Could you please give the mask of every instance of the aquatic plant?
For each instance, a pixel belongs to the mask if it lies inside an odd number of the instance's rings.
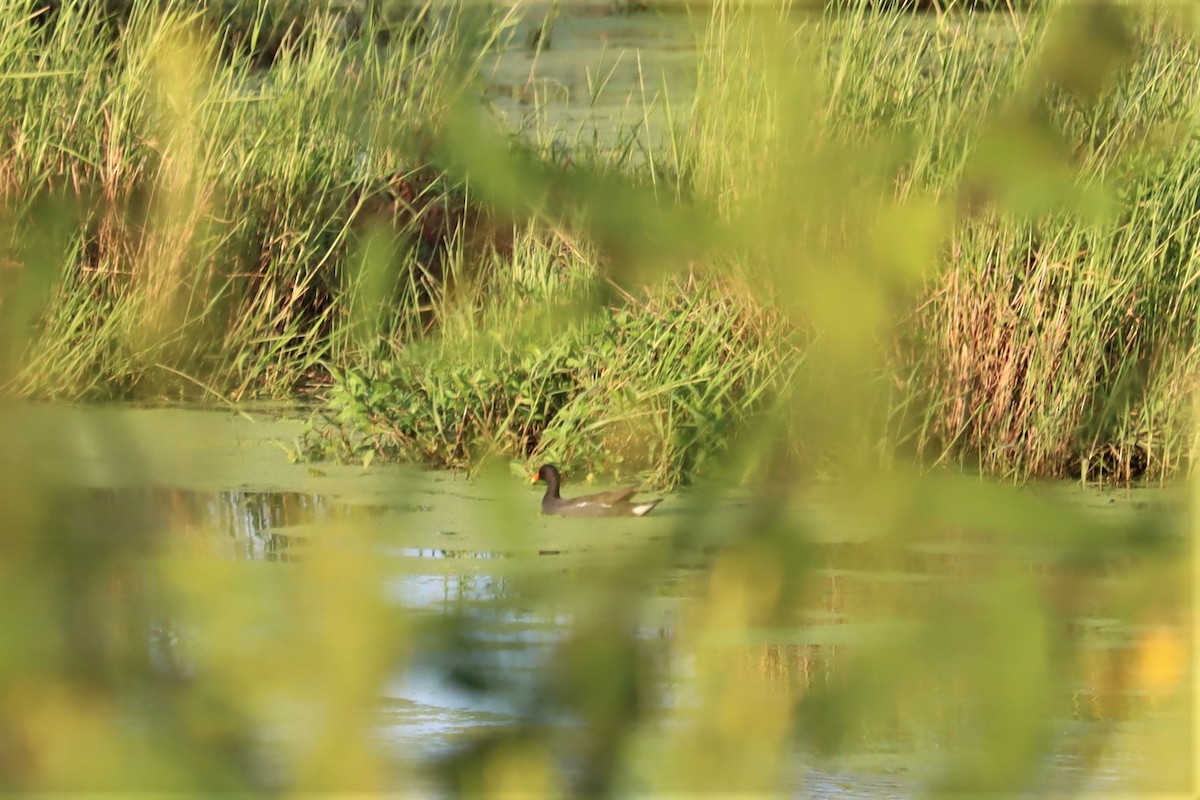
[[[785,390],[801,360],[792,333],[780,319],[763,318],[759,309],[717,282],[695,279],[671,281],[641,297],[629,296],[617,307],[606,307],[572,322],[531,324],[531,305],[554,311],[545,296],[524,297],[511,306],[460,301],[457,320],[444,320],[436,341],[403,344],[368,376],[358,369],[337,374],[325,411],[310,426],[303,445],[309,454],[355,461],[367,455],[419,460],[438,467],[471,468],[490,455],[522,460],[542,459],[589,471],[639,474],[661,485],[673,485],[701,474],[748,429],[749,421],[766,413]],[[487,288],[487,295],[521,296],[513,284]],[[541,269],[556,270],[555,262],[545,262]]]

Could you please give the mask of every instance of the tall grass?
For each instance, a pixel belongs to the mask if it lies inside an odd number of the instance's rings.
[[[896,447],[934,462],[951,459],[1015,477],[1070,474],[1081,478],[1169,476],[1190,457],[1189,398],[1196,359],[1194,280],[1191,275],[1192,148],[1183,132],[1195,107],[1196,44],[1183,19],[1166,6],[1137,12],[1108,6],[1018,16],[951,16],[921,20],[858,9],[814,19],[790,39],[778,36],[779,14],[720,6],[705,51],[718,54],[702,63],[688,173],[746,236],[745,268],[792,306],[792,318],[851,352],[830,353],[831,358],[875,365],[880,394],[862,393],[867,378],[826,400],[839,409],[854,396],[864,418],[884,407],[893,435]],[[762,80],[764,66],[777,77],[791,70],[811,80]]]
[[[788,384],[800,360],[788,327],[712,280],[692,278],[658,287],[648,295],[584,314],[540,297],[459,309],[440,321],[440,334],[432,341],[406,344],[374,371],[358,368],[339,375],[323,419],[311,427],[305,442],[310,452],[346,459],[372,458],[378,453],[391,458],[417,458],[442,467],[469,468],[496,454],[618,474],[639,474],[661,485],[676,485],[701,472],[744,435],[754,414],[764,412]],[[523,270],[553,270],[545,258],[532,257]]]
[[[1021,68],[1020,77],[986,115],[964,159],[952,156],[963,144],[942,144],[926,129],[916,139],[934,144],[922,154],[931,193],[955,204],[957,221],[937,269],[927,282],[928,298],[906,325],[915,342],[912,392],[926,407],[917,446],[924,452],[968,460],[1009,475],[1066,474],[1086,478],[1173,474],[1191,455],[1189,410],[1197,355],[1191,225],[1195,194],[1188,178],[1197,153],[1180,131],[1200,99],[1194,91],[1196,41],[1169,7],[1139,17],[1112,8],[1065,13],[1044,29],[1031,24],[1037,48],[1015,48],[1010,56]],[[1069,61],[1089,58],[1101,78],[1083,80]],[[1065,43],[1082,37],[1094,42],[1093,52],[1080,56]],[[939,164],[938,151],[952,155]]]
[[[354,350],[347,331],[345,254],[351,251],[367,210],[409,202],[408,223],[441,200],[441,189],[418,171],[429,158],[422,143],[472,75],[479,29],[445,16],[440,35],[426,38],[399,36],[384,50],[370,40],[351,47],[332,23],[314,26],[305,42],[276,52],[269,74],[256,68],[252,54],[222,53],[222,37],[182,4],[135,3],[115,43],[100,26],[93,3],[62,3],[48,30],[32,27],[19,4],[5,5],[0,52],[8,145],[0,171],[12,240],[37,220],[38,198],[62,198],[76,225],[62,246],[61,279],[21,369],[4,380],[11,392],[69,398],[191,393],[197,383],[232,398],[263,391],[288,392],[312,373],[320,359]],[[411,185],[408,201],[389,196],[389,187]]]
[[[558,457],[580,468],[642,471],[666,483],[697,476],[699,465],[771,410],[803,408],[783,449],[810,466],[841,451],[964,463],[1011,476],[1167,477],[1189,460],[1187,413],[1195,358],[1190,115],[1196,106],[1195,41],[1170,9],[1068,8],[1020,14],[911,16],[852,3],[827,13],[717,2],[701,42],[694,107],[665,109],[673,124],[664,150],[647,150],[644,118],[609,152],[583,141],[515,145],[476,113],[477,77],[507,31],[505,19],[418,9],[382,38],[320,15],[270,53],[228,46],[234,30],[253,40],[271,11],[218,25],[186,4],[132,4],[114,39],[92,4],[65,2],[41,29],[15,6],[5,7],[0,52],[8,145],[0,164],[11,264],[21,263],[20,234],[48,214],[71,219],[56,244],[50,302],[34,316],[37,334],[2,378],[9,393],[62,398],[283,395],[338,375],[420,385],[450,359],[484,358],[488,397],[499,390],[497,420],[450,431],[438,404],[466,403],[428,385],[421,414],[439,433],[427,442],[393,413],[389,391],[355,398],[348,382],[335,391],[343,431],[313,438],[314,452],[359,456],[364,449],[461,466],[495,450],[516,458]],[[510,340],[522,321],[550,316],[564,285],[585,318],[514,341],[510,354],[547,346],[578,365],[556,400],[517,425],[524,390],[565,380],[559,361],[548,359],[528,387],[494,362],[489,337]],[[676,373],[665,369],[658,327],[689,344]],[[701,384],[720,419],[688,422]],[[348,433],[367,428],[381,432],[374,442]]]

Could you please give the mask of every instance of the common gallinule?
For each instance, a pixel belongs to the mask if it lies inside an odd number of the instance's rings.
[[[635,502],[630,499],[638,491],[638,487],[631,487],[567,499],[562,498],[559,493],[560,477],[558,469],[554,465],[546,464],[541,466],[538,473],[530,482],[546,481],[547,489],[542,501],[541,510],[544,515],[553,515],[579,517],[618,516],[645,516],[660,502],[662,498],[640,502]]]

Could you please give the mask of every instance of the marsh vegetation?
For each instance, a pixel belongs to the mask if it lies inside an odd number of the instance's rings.
[[[338,16],[301,18],[303,37],[266,48],[253,44],[269,16],[225,18],[252,44],[230,48],[231,32],[184,4],[128,6],[113,33],[91,5],[65,3],[39,28],[13,5],[2,42],[10,143],[3,166],[12,319],[32,327],[11,331],[5,389],[16,396],[65,399],[282,397],[331,386],[333,429],[317,425],[312,453],[360,459],[367,451],[456,467],[491,456],[556,459],[579,469],[642,473],[667,486],[695,478],[755,420],[783,435],[796,468],[825,469],[840,444],[816,439],[791,413],[823,380],[825,327],[841,316],[862,333],[845,359],[858,365],[856,416],[880,457],[965,465],[1008,477],[1170,478],[1190,456],[1189,394],[1195,365],[1190,112],[1197,46],[1169,9],[1055,14],[910,16],[883,12],[752,12],[718,3],[709,19],[673,16],[661,25],[698,36],[696,72],[675,87],[640,73],[638,101],[601,146],[584,126],[553,128],[554,95],[532,91],[528,135],[497,127],[485,111],[503,53],[522,54],[536,88],[538,54],[526,52],[514,13],[431,7],[389,18],[386,37],[346,31]],[[595,108],[618,63],[570,87],[576,108]],[[1082,72],[1069,52],[1076,39],[1097,40],[1094,70]]]
[[[1190,481],[1200,288],[1195,218],[1200,46],[1193,20],[1171,4],[964,5],[711,3],[520,7],[459,3],[362,5],[61,0],[0,5],[0,392],[0,517],[12,522],[1,543],[0,782],[7,789],[392,789],[418,785],[462,793],[613,794],[796,788],[799,765],[902,750],[915,792],[1114,786],[1181,789],[1188,779],[1190,508],[1180,494],[1147,495],[1133,485]],[[571,480],[623,478],[686,491],[667,499],[648,527],[549,527],[511,472],[557,462]],[[393,679],[428,674],[472,698],[469,731],[435,754],[401,754],[377,723]],[[182,427],[141,430],[135,416],[80,415],[29,401],[212,404],[264,425],[252,401],[289,401],[287,435],[201,413]],[[457,470],[471,500],[463,505],[391,461]],[[1097,508],[1035,482],[1051,477],[1105,487]],[[1122,758],[1148,760],[1148,775],[1121,772]],[[199,490],[187,470],[215,464]],[[394,588],[416,558],[420,580]],[[637,37],[659,30],[658,57]],[[230,527],[252,507],[260,523]],[[369,482],[369,502],[346,501]]]

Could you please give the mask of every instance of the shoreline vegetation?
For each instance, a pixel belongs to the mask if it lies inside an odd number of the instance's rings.
[[[677,106],[664,85],[641,98],[670,120],[661,150],[638,146],[650,112],[608,147],[566,132],[541,144],[498,127],[483,95],[488,59],[504,48],[551,48],[547,25],[530,45],[512,9],[475,4],[373,5],[350,17],[316,4],[294,25],[286,3],[137,2],[113,5],[61,0],[45,15],[20,2],[0,8],[0,194],[0,387],[5,395],[74,402],[183,397],[230,400],[312,393],[321,401],[302,447],[310,458],[399,458],[464,469],[492,457],[642,477],[660,487],[695,481],[722,466],[739,474],[818,473],[860,463],[954,464],[1011,479],[1165,480],[1188,468],[1195,445],[1192,418],[1200,305],[1196,114],[1200,107],[1200,48],[1187,20],[1168,5],[1043,4],[1024,12],[915,14],[856,5],[805,15],[728,0],[688,8],[698,35],[695,98]]]

